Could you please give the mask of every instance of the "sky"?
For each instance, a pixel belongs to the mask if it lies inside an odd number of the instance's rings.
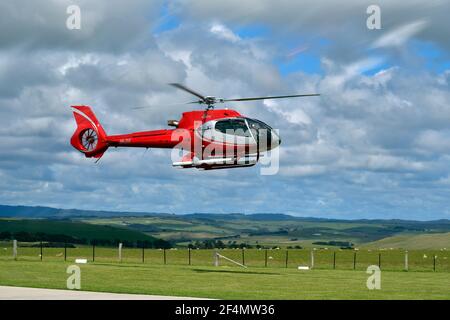
[[[0,204],[66,208],[177,213],[283,213],[301,216],[354,219],[450,219],[450,41],[448,37],[450,0],[372,1],[360,0],[338,1],[249,0],[243,1],[138,0],[124,1],[53,0],[45,1],[0,1]],[[183,83],[207,95],[231,98],[238,97],[318,92],[322,97],[268,101],[238,102],[225,105],[247,116],[259,119],[278,129],[282,139],[279,151],[280,168],[276,175],[261,175],[261,167],[212,171],[173,169],[169,150],[110,149],[97,164],[72,148],[69,141],[76,127],[70,105],[91,105],[108,134],[165,128],[167,119],[178,119],[188,107],[176,103],[191,101],[192,97],[167,85],[173,82]],[[69,5],[78,5],[81,13],[81,29],[67,29]],[[380,7],[381,29],[369,29],[367,8],[374,3]]]

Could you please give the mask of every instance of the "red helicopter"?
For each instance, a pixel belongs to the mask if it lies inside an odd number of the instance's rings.
[[[214,104],[235,101],[245,101],[315,96],[320,94],[303,94],[246,98],[228,99],[217,98],[212,96],[204,96],[181,84],[173,83],[170,85],[187,92],[200,99],[191,103],[207,105],[205,110],[184,112],[180,120],[169,120],[168,125],[176,128],[140,132],[118,135],[107,135],[91,108],[87,106],[72,106],[74,117],[77,124],[77,128],[71,139],[72,146],[88,157],[100,159],[109,147],[128,147],[181,149],[184,155],[180,161],[174,161],[173,166],[184,168],[197,168],[207,170],[253,166],[259,161],[261,152],[272,150],[281,144],[281,138],[270,126],[259,120],[245,117],[236,111],[227,109],[214,109]]]

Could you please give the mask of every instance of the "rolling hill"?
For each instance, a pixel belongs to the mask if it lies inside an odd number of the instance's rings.
[[[420,221],[394,220],[349,220],[299,217],[283,214],[262,213],[252,214],[232,213],[228,214],[199,213],[180,215],[161,213],[93,211],[70,209],[60,209],[44,207],[0,206],[0,217],[9,217],[25,219],[34,218],[33,222],[15,222],[22,228],[36,232],[40,230],[36,218],[45,218],[43,229],[52,230],[79,237],[93,237],[93,234],[110,238],[126,238],[135,239],[144,236],[166,240],[177,246],[185,246],[196,241],[221,241],[225,243],[286,247],[292,246],[311,247],[348,243],[356,247],[369,246],[410,248],[414,247],[435,248],[450,247],[447,236],[442,234],[450,233],[450,220]],[[15,223],[9,222],[10,228]]]
[[[448,233],[429,234],[409,235],[400,235],[389,237],[383,239],[368,243],[363,246],[365,248],[372,248],[376,249],[387,248],[396,248],[413,250],[420,249],[450,248],[450,232]]]
[[[117,242],[125,242],[129,243],[144,242],[150,244],[168,245],[169,244],[162,240],[141,232],[129,229],[116,227],[90,224],[77,221],[68,221],[41,219],[20,219],[14,218],[12,219],[0,218],[0,237],[3,240],[13,238],[24,241],[29,240],[37,240],[41,239],[59,242],[91,243],[94,242],[98,243],[109,244]]]

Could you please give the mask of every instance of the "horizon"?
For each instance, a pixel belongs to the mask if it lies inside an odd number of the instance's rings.
[[[5,206],[10,207],[39,208],[57,210],[65,210],[84,211],[91,212],[120,213],[127,214],[119,217],[134,217],[133,214],[139,214],[143,216],[148,215],[165,215],[176,216],[199,215],[241,215],[245,216],[260,215],[277,215],[286,216],[294,218],[307,219],[327,220],[348,221],[391,221],[414,222],[427,222],[450,221],[450,219],[442,218],[443,219],[424,220],[389,218],[355,218],[351,219],[331,217],[309,216],[304,216],[278,212],[254,212],[250,213],[236,212],[219,213],[209,212],[197,212],[175,213],[165,212],[143,211],[131,211],[109,210],[86,209],[68,208],[64,208],[38,205],[32,206],[22,205],[0,204],[0,207]],[[50,216],[34,216],[31,218],[53,218]],[[6,216],[2,217],[0,212],[0,218],[15,218],[15,216]],[[32,217],[22,216],[19,218],[30,218]]]

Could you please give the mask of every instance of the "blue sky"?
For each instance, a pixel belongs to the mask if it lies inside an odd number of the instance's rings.
[[[424,220],[450,217],[450,127],[450,44],[447,37],[449,4],[436,0],[412,7],[400,1],[381,1],[381,30],[368,30],[366,25],[368,1],[282,1],[274,11],[272,2],[264,0],[215,2],[203,0],[152,1],[134,0],[126,4],[120,1],[65,1],[36,4],[21,0],[0,3],[0,29],[9,31],[0,35],[0,204],[52,206],[66,208],[183,213],[199,212],[288,213],[293,215],[338,218],[395,218]],[[205,94],[226,97],[319,92],[322,97],[295,100],[263,101],[226,105],[246,115],[263,120],[279,130],[282,138],[279,173],[262,177],[260,167],[209,172],[172,169],[169,150],[110,149],[97,165],[70,147],[69,140],[75,128],[69,105],[80,104],[92,106],[108,134],[165,128],[167,119],[177,119],[187,108],[176,103],[192,100],[189,96],[168,86],[172,82],[184,83]],[[69,30],[65,27],[67,6],[74,3],[81,7],[82,30]],[[140,111],[133,110],[137,105],[150,107]],[[20,6],[22,15],[14,15]]]

